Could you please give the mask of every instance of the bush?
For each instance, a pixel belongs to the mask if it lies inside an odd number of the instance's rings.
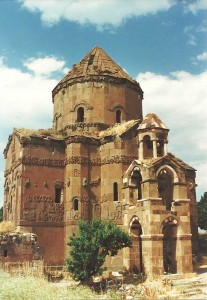
[[[0,224],[0,233],[7,233],[15,231],[15,223],[10,221],[2,221]]]
[[[200,229],[207,230],[207,193],[206,191],[202,197],[201,195],[201,198],[199,202],[197,202],[198,219],[198,227],[199,225]]]

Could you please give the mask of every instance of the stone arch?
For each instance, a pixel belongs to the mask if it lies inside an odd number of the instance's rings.
[[[163,237],[163,262],[164,272],[167,273],[177,273],[177,243],[178,227],[178,223],[177,219],[172,216],[168,216],[162,221],[161,225]]]
[[[137,216],[133,216],[130,222],[129,227],[130,236],[131,236],[132,245],[130,248],[130,270],[135,273],[139,273],[143,272],[143,268],[142,249],[142,237],[141,239],[142,231],[142,227],[138,217]]]
[[[159,168],[158,169],[156,172],[156,177],[157,177],[161,170],[166,169],[167,169],[172,172],[173,176],[173,183],[175,183],[179,182],[179,180],[178,176],[176,172],[170,165],[165,164],[163,165]]]
[[[178,179],[177,175],[175,171],[172,167],[167,165],[162,165],[164,166],[160,167],[156,173],[156,176],[158,180],[158,193],[160,198],[162,198],[164,205],[165,203],[166,209],[166,210],[170,211],[172,207],[173,198],[174,192],[174,184]]]
[[[127,113],[124,107],[118,103],[114,104],[111,108],[107,109],[112,112],[115,112],[115,123],[121,123],[121,121],[123,121]]]
[[[79,103],[74,105],[72,109],[69,111],[74,112],[80,107],[84,107],[86,110],[92,110],[94,107],[89,104],[88,102],[84,101],[80,102]]]
[[[140,168],[137,166],[135,166],[132,170],[130,174],[129,180],[129,184],[131,188],[137,188],[137,198],[138,200],[142,199],[142,186],[141,184],[142,180],[142,176]]]

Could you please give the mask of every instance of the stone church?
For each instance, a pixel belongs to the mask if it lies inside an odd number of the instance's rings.
[[[99,47],[95,47],[59,82],[52,92],[52,99],[54,107],[52,128],[35,130],[15,128],[4,151],[6,162],[4,192],[4,220],[14,221],[19,231],[34,233],[37,237],[42,257],[48,264],[63,264],[68,250],[66,244],[71,234],[77,231],[78,220],[90,220],[94,218],[107,219],[117,224],[128,232],[132,238],[132,247],[123,249],[114,257],[107,257],[106,266],[117,271],[123,267],[148,274],[179,273],[192,272],[192,254],[197,252],[197,230],[195,169],[168,152],[168,134],[169,130],[156,114],[150,113],[143,117],[142,106],[143,92],[138,82],[133,79]]]

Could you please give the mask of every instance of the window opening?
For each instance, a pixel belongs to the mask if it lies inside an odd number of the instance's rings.
[[[77,198],[75,198],[73,202],[73,209],[76,211],[78,211],[79,202]]]
[[[84,108],[83,107],[79,107],[77,111],[77,122],[84,122]]]
[[[143,139],[143,145],[144,149],[143,149],[144,151],[143,156],[144,154],[144,158],[152,158],[153,156],[153,144],[151,140],[149,135],[146,135]]]
[[[93,62],[95,55],[90,55],[88,62],[88,66],[92,65],[93,63]]]
[[[61,203],[61,188],[57,187],[55,189],[55,203]]]
[[[5,249],[4,252],[4,257],[8,257],[8,250]]]
[[[119,183],[115,182],[113,184],[113,191],[114,201],[118,201],[118,184]]]
[[[173,199],[173,189],[172,178],[165,168],[164,170],[162,170],[158,176],[158,187],[159,197],[162,198],[163,201],[166,207],[166,210],[171,210],[172,203]]]
[[[121,117],[122,115],[121,110],[117,109],[119,110],[116,110],[116,123],[121,123],[122,119],[121,121],[122,118]]]
[[[164,154],[164,141],[162,140],[158,140],[157,145],[157,153],[158,157],[162,157]]]
[[[141,188],[142,177],[139,170],[134,170],[131,177],[131,182],[132,186],[136,187],[138,190],[138,200],[142,199],[142,186]]]

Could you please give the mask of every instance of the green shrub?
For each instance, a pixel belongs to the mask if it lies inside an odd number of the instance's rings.
[[[122,249],[122,248],[131,246],[131,240],[129,234],[113,223],[107,221],[103,221],[98,219],[93,219],[90,223],[87,221],[79,221],[79,231],[77,237],[74,233],[70,238],[68,245],[70,246],[69,254],[70,256],[67,260],[67,264],[68,270],[72,273],[75,280],[79,280],[83,281],[87,280],[92,276],[98,273],[100,269],[104,262],[107,255],[111,255],[113,256],[117,254],[118,250]]]

